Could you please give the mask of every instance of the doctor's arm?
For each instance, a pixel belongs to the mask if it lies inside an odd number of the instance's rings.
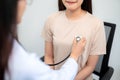
[[[82,52],[86,43],[86,41],[84,38],[79,41],[81,42],[76,42],[76,40],[73,41],[73,44],[71,54],[70,56],[63,66],[58,70],[54,70],[52,69],[47,65],[41,61],[39,59],[36,55],[27,55],[23,57],[21,57],[21,59],[19,63],[20,64],[24,65],[16,68],[17,69],[16,73],[18,73],[18,77],[15,79],[13,80],[24,80],[28,79],[37,80],[74,80],[75,77],[77,73],[78,69],[78,65],[77,63],[78,57],[82,55]]]
[[[72,51],[70,57],[65,63],[59,70],[53,70],[48,73],[50,76],[50,73],[52,77],[51,80],[74,80],[74,79],[76,75],[78,70],[78,66],[77,61],[79,57],[80,56],[81,56],[83,49],[84,51],[84,47],[86,43],[85,37],[84,39],[83,37],[80,41],[81,42],[78,42],[77,44],[76,39],[74,39],[72,47]]]
[[[74,80],[74,79],[76,75],[78,70],[78,66],[77,61],[79,56],[81,56],[83,51],[86,44],[86,42],[85,38],[83,38],[78,42],[76,42],[76,39],[74,39],[72,47],[71,55],[70,56],[63,66],[58,70],[54,70],[50,68],[48,68],[50,67],[46,65],[42,63],[44,65],[39,66],[42,68],[43,68],[41,72],[40,79],[45,80]],[[39,73],[37,69],[39,68],[36,68],[36,71]],[[37,62],[36,66],[38,64]],[[35,73],[35,70],[34,71]]]

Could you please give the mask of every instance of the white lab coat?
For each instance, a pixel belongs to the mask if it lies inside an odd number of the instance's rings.
[[[9,70],[8,72],[6,69],[5,74],[5,80],[74,80],[75,75],[77,74],[78,66],[76,62],[73,58],[69,58],[66,62],[61,68],[60,70],[54,70],[50,69],[50,67],[45,64],[41,61],[39,57],[38,57],[34,54],[30,54],[23,49],[19,43],[15,40],[14,41],[13,49],[12,51],[12,55],[10,57],[8,66]]]

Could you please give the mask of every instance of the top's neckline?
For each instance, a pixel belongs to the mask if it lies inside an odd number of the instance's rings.
[[[68,17],[66,15],[66,11],[63,12],[65,13],[63,13],[66,20],[67,21],[71,23],[78,22],[84,19],[89,13],[86,11],[86,13],[82,16],[81,16],[78,18],[74,20],[68,19]]]

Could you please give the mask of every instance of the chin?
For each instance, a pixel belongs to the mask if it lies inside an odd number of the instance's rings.
[[[69,8],[71,9],[67,9],[70,11],[75,11],[77,9]]]

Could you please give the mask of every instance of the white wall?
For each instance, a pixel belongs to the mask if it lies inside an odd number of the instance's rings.
[[[44,23],[48,16],[54,12],[57,11],[57,0],[33,0],[33,4],[31,5],[27,5],[27,6],[22,22],[19,26],[18,29],[18,33],[20,42],[23,44],[28,51],[30,51],[38,53],[39,56],[42,56],[44,52],[44,44],[43,40],[40,35],[41,33],[41,31],[44,25]]]
[[[50,14],[56,11],[57,11],[57,0],[34,0],[33,4],[31,6],[27,6],[27,8],[24,15],[22,23],[19,25],[18,32],[19,37],[20,41],[28,51],[30,51],[38,53],[39,56],[42,56],[44,53],[44,42],[40,35],[45,21]],[[120,32],[120,4],[119,6],[120,0],[93,0],[93,14],[98,17],[105,21],[115,23],[117,25],[115,35],[112,49],[110,59],[109,65],[113,67],[115,70],[114,74],[111,80],[116,80],[120,79],[120,61],[119,63],[120,57],[120,48],[119,50],[120,44],[120,36],[119,38]]]

